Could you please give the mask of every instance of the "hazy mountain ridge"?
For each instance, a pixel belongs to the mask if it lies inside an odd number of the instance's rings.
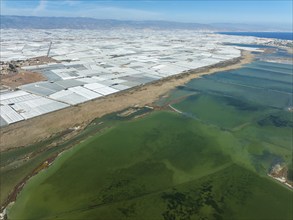
[[[216,31],[287,31],[280,28],[274,28],[265,26],[257,25],[240,24],[224,23],[204,24],[196,23],[189,23],[166,21],[128,21],[124,20],[104,19],[100,19],[80,17],[45,17],[23,16],[17,16],[1,15],[1,29],[6,29],[10,28],[15,29],[103,29],[122,28],[145,29],[178,29]]]
[[[193,23],[185,23],[162,21],[126,21],[107,19],[100,19],[77,17],[43,17],[21,16],[1,16],[1,28],[4,29],[8,28],[23,29],[31,28],[34,29],[60,29],[64,28],[69,29],[98,29],[121,28],[140,28],[163,29],[199,29],[212,30],[213,28],[209,25]]]

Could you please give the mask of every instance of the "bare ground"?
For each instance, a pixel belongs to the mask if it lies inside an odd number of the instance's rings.
[[[58,63],[60,62],[50,57],[42,56],[41,57],[29,58],[31,59],[24,60],[20,60],[5,62],[0,61],[0,70],[1,68],[0,77],[0,85],[4,88],[10,88],[14,89],[22,85],[35,82],[43,81],[48,80],[40,73],[39,73],[22,69],[22,67],[39,65],[51,63]]]
[[[21,70],[20,72],[6,75],[1,75],[1,80],[0,84],[3,85],[7,86],[11,88],[16,88],[19,86],[30,83],[36,82],[43,81],[47,80],[42,74],[34,72]]]
[[[247,51],[242,51],[242,56],[239,58],[224,62],[211,66],[194,70],[164,79],[151,84],[149,84],[138,87],[122,92],[104,97],[78,105],[27,120],[16,123],[0,129],[0,151],[4,151],[13,148],[30,145],[31,144],[45,139],[57,133],[65,130],[69,128],[81,125],[83,127],[94,119],[110,113],[122,110],[128,107],[136,105],[143,106],[152,103],[171,89],[184,84],[193,79],[204,75],[222,71],[240,68],[243,65],[249,63],[253,60],[253,55]]]

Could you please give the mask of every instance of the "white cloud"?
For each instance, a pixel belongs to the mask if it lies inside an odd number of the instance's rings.
[[[90,4],[89,5],[85,4],[80,7],[78,6],[82,4],[82,1],[74,0],[39,0],[38,5],[34,8],[25,7],[21,7],[16,4],[12,7],[4,2],[11,0],[0,0],[1,6],[0,10],[0,14],[7,15],[32,16],[43,16],[66,17],[91,17],[101,19],[109,19],[132,20],[163,20],[167,18],[164,14],[157,12],[140,9],[127,8],[123,7],[101,6]]]
[[[33,15],[37,15],[41,12],[45,10],[46,10],[47,4],[47,0],[40,0],[39,4],[38,5],[33,11]]]
[[[32,9],[27,8],[23,8],[9,7],[7,4],[7,0],[0,0],[1,4],[0,13],[2,15],[20,15],[18,16],[32,15]]]
[[[49,0],[41,0],[39,1],[37,6],[35,7],[28,7],[30,6],[24,7],[18,6],[16,3],[15,6],[9,6],[11,5],[7,4],[7,0],[0,0],[1,2],[1,15],[9,15],[28,16],[46,16],[46,14],[49,16],[53,16],[54,12],[47,13],[50,11],[47,8],[49,2],[47,1]]]
[[[73,6],[77,5],[81,3],[80,1],[72,0],[65,0],[64,3],[65,4],[71,6]]]
[[[32,16],[43,16],[66,17],[89,17],[101,19],[108,19],[131,20],[161,20],[166,19],[164,14],[157,12],[140,9],[127,8],[121,7],[104,6],[92,5],[84,5],[84,7],[79,7],[80,1],[71,0],[63,1],[58,1],[40,0],[35,8],[28,8],[12,7],[5,4],[3,0],[1,0],[1,14],[9,15]]]

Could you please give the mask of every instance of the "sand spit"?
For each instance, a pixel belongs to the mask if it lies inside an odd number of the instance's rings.
[[[211,74],[216,72],[230,70],[240,68],[242,65],[250,63],[253,59],[252,53],[248,51],[242,51],[241,57],[222,62],[214,65],[185,72],[176,76],[169,77],[155,82],[127,90],[126,91],[104,97],[78,105],[27,120],[16,123],[0,129],[0,151],[3,151],[14,148],[28,145],[45,139],[53,135],[69,128],[79,126],[83,127],[95,118],[133,106],[137,105],[142,106],[152,103],[171,89],[186,83],[192,79],[197,78],[203,75]]]

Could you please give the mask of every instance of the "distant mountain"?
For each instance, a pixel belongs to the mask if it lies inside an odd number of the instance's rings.
[[[273,28],[268,26],[260,25],[237,24],[227,23],[217,23],[209,24],[189,23],[178,22],[164,21],[127,21],[107,19],[101,19],[78,17],[44,17],[24,16],[20,16],[0,15],[1,23],[1,29],[6,29],[10,28],[17,29],[108,29],[121,28],[144,29],[183,29],[194,30],[217,31],[282,31],[286,31],[286,28],[279,27]]]
[[[235,24],[229,23],[212,23],[211,26],[216,29],[222,31],[231,31],[229,32],[237,31],[235,32],[240,31],[259,32],[265,31],[274,32],[292,32],[292,26],[288,25],[289,26],[283,26],[265,25],[250,24],[234,23]]]
[[[143,29],[147,28],[154,29],[196,29],[213,30],[213,27],[204,24],[190,23],[171,22],[165,21],[125,21],[106,19],[100,19],[77,17],[44,17],[22,16],[5,16],[1,15],[1,28],[4,29],[10,28],[19,29],[60,29],[64,28],[69,29],[98,29],[121,28],[128,28]]]

